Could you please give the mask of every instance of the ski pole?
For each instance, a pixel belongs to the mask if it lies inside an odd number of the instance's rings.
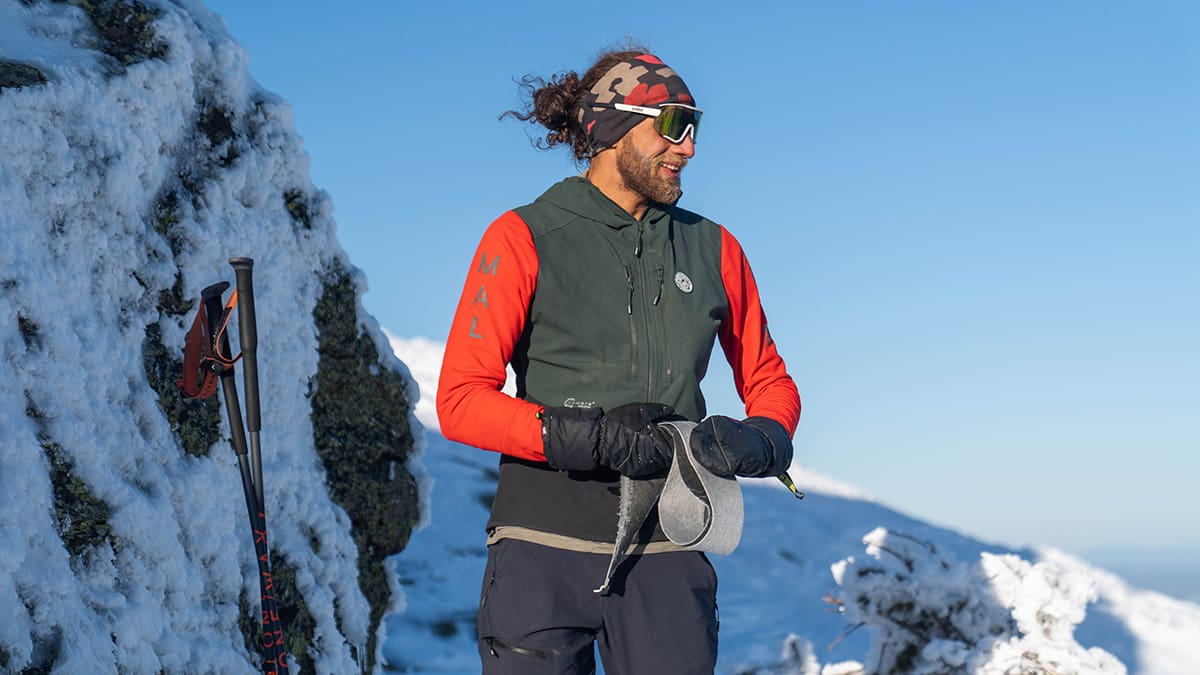
[[[232,365],[215,363],[213,369],[220,368],[219,375],[231,432],[231,439],[238,461],[259,571],[263,658],[262,668],[265,675],[282,675],[288,672],[283,636],[282,621],[278,611],[271,573],[265,518],[248,462],[246,437]],[[204,289],[201,294],[209,325],[209,338],[213,343],[213,352],[227,364],[233,363],[228,337],[223,328],[226,323],[225,310],[221,297],[229,282],[220,282]]]
[[[253,260],[247,257],[233,257],[229,261],[235,272],[238,300],[239,330],[243,364],[243,381],[245,386],[247,431],[249,432],[251,466],[259,507],[265,513],[265,508],[260,437],[261,419],[257,361],[257,341],[256,320],[252,274]]]

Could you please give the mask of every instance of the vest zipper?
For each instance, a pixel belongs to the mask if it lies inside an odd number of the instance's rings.
[[[668,381],[672,375],[672,361],[671,354],[670,341],[664,334],[663,346],[665,363],[664,372]],[[662,296],[665,275],[663,267],[658,267],[656,273],[658,284],[658,291],[653,303],[657,307]]]
[[[657,336],[649,303],[648,293],[643,293],[641,305],[643,318],[647,332],[647,342],[648,346],[647,357],[647,400],[654,400],[654,378],[656,366],[655,359],[655,341]],[[642,246],[642,226],[639,222],[638,241],[636,252],[639,270],[639,276],[645,287],[649,287],[649,275],[644,259],[640,254]]]

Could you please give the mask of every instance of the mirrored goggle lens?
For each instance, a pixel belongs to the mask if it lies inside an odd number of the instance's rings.
[[[690,134],[694,143],[695,141],[701,115],[701,111],[679,106],[663,106],[660,113],[655,119],[655,129],[662,136],[674,143],[683,142],[684,136]]]

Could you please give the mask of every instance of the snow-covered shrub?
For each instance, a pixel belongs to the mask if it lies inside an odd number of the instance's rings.
[[[770,665],[745,668],[735,671],[735,675],[863,675],[863,665],[855,661],[850,661],[832,664],[821,665],[816,655],[812,642],[792,632],[783,641],[779,662]]]
[[[988,675],[1061,675],[1091,673],[1126,673],[1126,669],[1114,656],[1098,648],[1086,649],[1075,641],[1073,632],[1095,595],[1091,580],[1047,562],[1031,564],[1014,555],[982,554],[978,561],[962,562],[940,553],[932,544],[878,527],[864,537],[867,558],[845,558],[831,567],[836,581],[842,588],[838,603],[849,621],[856,625],[865,624],[875,629],[865,667],[867,673],[927,675],[957,673]]]

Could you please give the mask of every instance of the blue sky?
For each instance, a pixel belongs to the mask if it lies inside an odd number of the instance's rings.
[[[444,338],[475,245],[488,222],[577,170],[566,152],[538,152],[529,143],[535,129],[497,116],[520,103],[514,77],[586,68],[598,50],[630,35],[644,42],[687,80],[705,114],[696,157],[685,172],[682,205],[723,223],[740,239],[753,265],[775,337],[805,401],[796,447],[806,463],[919,517],[1009,545],[1049,544],[1077,553],[1145,558],[1167,552],[1200,554],[1200,255],[1200,5],[1190,2],[952,2],[648,3],[616,9],[593,3],[345,3],[208,1],[248,51],[259,84],[291,102],[316,185],[332,194],[340,241],[371,283],[364,304],[396,335]],[[713,413],[742,414],[726,367],[718,361],[705,385]]]

